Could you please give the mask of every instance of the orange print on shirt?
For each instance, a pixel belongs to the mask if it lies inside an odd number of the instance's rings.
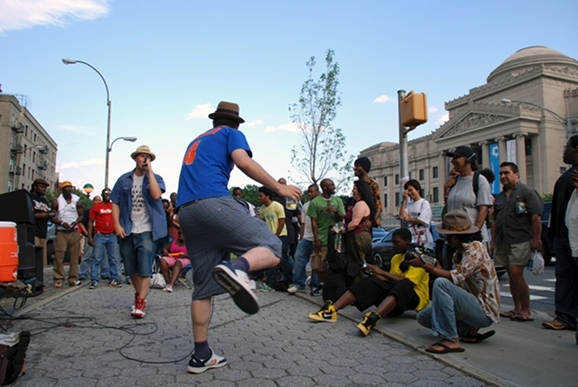
[[[186,165],[191,165],[194,161],[196,156],[196,152],[199,145],[201,141],[196,141],[198,142],[193,143],[187,151],[187,152],[184,158],[184,162],[182,162]]]

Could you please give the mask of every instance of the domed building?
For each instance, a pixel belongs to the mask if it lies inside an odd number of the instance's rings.
[[[451,168],[450,160],[444,153],[461,145],[469,146],[475,150],[479,169],[490,168],[497,174],[500,162],[511,161],[519,165],[521,181],[533,186],[540,194],[552,193],[555,180],[569,167],[562,162],[562,152],[566,142],[568,132],[576,133],[578,126],[578,61],[550,48],[538,46],[521,49],[509,57],[488,76],[486,84],[471,89],[468,94],[445,103],[445,107],[449,114],[449,120],[431,134],[408,142],[408,168],[410,177],[419,180],[423,188],[423,196],[433,204],[443,204],[443,186]],[[380,185],[384,207],[383,214],[385,218],[398,214],[400,198],[400,177],[399,144],[384,142],[363,150],[360,155],[370,158],[373,166],[371,175]],[[493,193],[501,192],[498,178],[491,187]]]

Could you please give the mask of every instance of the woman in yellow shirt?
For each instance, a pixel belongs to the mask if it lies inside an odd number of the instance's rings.
[[[361,312],[373,305],[377,307],[374,311],[367,312],[357,327],[363,335],[367,336],[383,316],[393,317],[400,315],[407,310],[414,310],[418,311],[426,307],[429,301],[429,276],[424,269],[410,266],[403,260],[412,238],[411,232],[407,228],[402,228],[393,232],[392,241],[394,250],[397,254],[392,258],[390,272],[385,271],[373,265],[367,265],[370,275],[351,286],[347,292],[334,303],[329,299],[317,313],[310,313],[307,318],[320,322],[337,322],[337,310],[353,303]]]

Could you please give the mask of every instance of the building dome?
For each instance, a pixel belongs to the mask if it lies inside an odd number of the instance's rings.
[[[519,50],[505,60],[488,76],[487,81],[489,83],[501,76],[508,74],[518,74],[537,65],[547,64],[568,65],[578,68],[578,61],[565,55],[560,52],[544,46],[531,46]]]

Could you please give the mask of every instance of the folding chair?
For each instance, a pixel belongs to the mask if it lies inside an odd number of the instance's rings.
[[[192,270],[192,266],[193,265],[189,264],[183,268],[177,281],[177,282],[182,284],[188,288],[188,289],[192,289],[193,284],[187,275],[188,272]]]

